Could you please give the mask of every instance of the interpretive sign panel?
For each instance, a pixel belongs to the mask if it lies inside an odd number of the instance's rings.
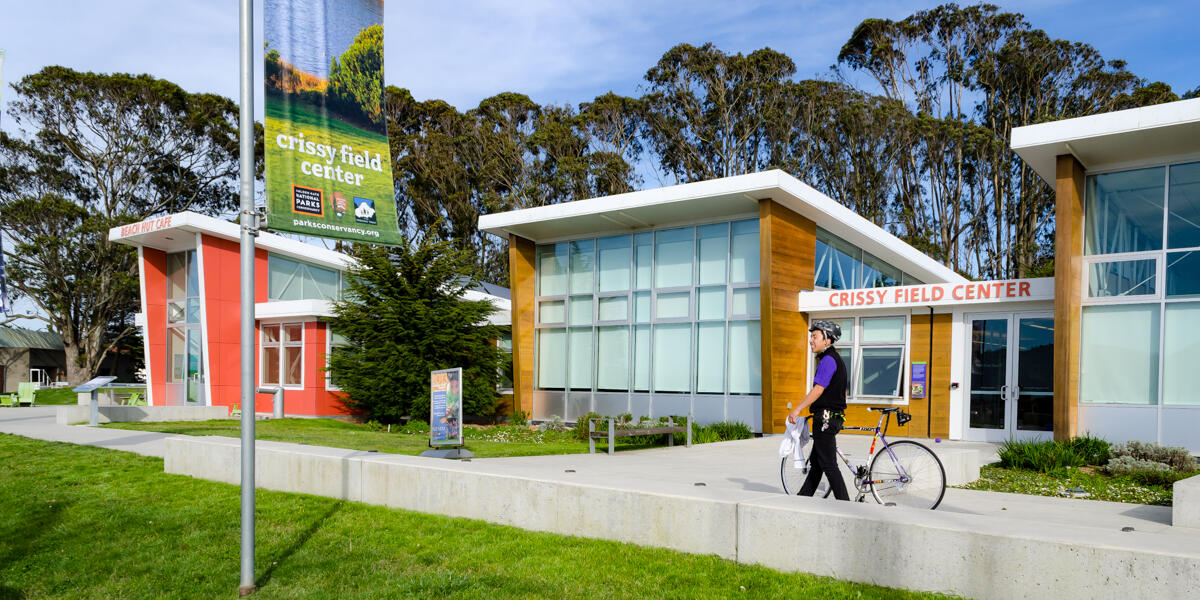
[[[927,362],[911,362],[910,383],[910,399],[922,399],[926,397]]]
[[[101,376],[88,381],[73,389],[74,392],[92,392],[117,379],[117,376]]]
[[[462,445],[462,368],[456,368],[431,372],[431,445]]]
[[[384,244],[398,243],[400,236],[394,197],[390,152],[383,109],[383,0],[265,0],[264,6],[265,68],[265,148],[268,227],[274,230]]]

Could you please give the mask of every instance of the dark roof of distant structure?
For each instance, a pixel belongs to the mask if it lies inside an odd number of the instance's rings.
[[[509,289],[496,285],[484,282],[479,282],[477,286],[473,289],[498,297],[511,300]]]
[[[53,350],[63,350],[64,346],[60,336],[51,332],[39,331],[5,326],[0,328],[0,348],[29,348]]]

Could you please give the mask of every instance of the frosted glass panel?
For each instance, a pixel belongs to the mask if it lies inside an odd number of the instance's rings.
[[[722,284],[726,282],[726,260],[728,253],[728,239],[729,225],[724,223],[698,227],[699,239],[699,285]]]
[[[594,268],[593,249],[595,243],[591,240],[570,242],[570,293],[585,293],[593,291]]]
[[[632,270],[632,260],[631,235],[598,239],[599,275],[598,291],[603,292],[623,291],[630,289]]]
[[[603,321],[624,321],[628,319],[629,313],[629,301],[627,296],[618,296],[614,297],[603,297],[598,299],[598,320]]]
[[[601,327],[597,329],[596,372],[596,386],[599,391],[628,391],[629,357],[629,326],[619,326],[617,327]]]
[[[721,319],[725,319],[725,309],[726,287],[701,288],[698,292],[698,319],[702,320]]]
[[[652,281],[652,268],[653,234],[645,233],[634,236],[635,244],[635,288],[640,289],[647,289],[651,287]]]
[[[689,364],[691,359],[691,323],[656,325],[653,329],[654,342],[653,367],[653,384],[655,392],[690,392],[689,380],[690,374]]]
[[[584,296],[582,297],[571,297],[569,300],[569,325],[590,325],[593,321],[592,302],[594,297],[590,296]]]
[[[566,365],[566,329],[540,329],[538,333],[538,387],[545,389],[561,389],[565,387]]]
[[[885,342],[903,342],[905,318],[901,317],[888,317],[886,318],[865,318],[861,319],[862,333],[861,342],[865,344]]]
[[[672,293],[661,293],[657,295],[657,304],[655,314],[655,319],[689,318],[690,314],[690,292],[674,292]]]
[[[730,281],[734,283],[751,282],[758,281],[760,276],[758,222],[757,220],[749,220],[731,223],[730,272]]]
[[[725,323],[702,323],[697,325],[696,366],[696,393],[723,393],[725,358]]]
[[[761,394],[761,354],[760,321],[739,321],[729,323],[729,344],[728,348],[729,364],[729,393]]]
[[[688,228],[658,231],[655,235],[655,254],[654,259],[655,287],[659,288],[692,285],[692,275],[694,251],[693,242],[693,229]]]
[[[1082,311],[1080,350],[1080,403],[1156,404],[1158,394],[1159,304],[1144,305],[1098,306],[1084,307]]]
[[[586,328],[570,328],[569,333],[569,353],[568,357],[569,363],[568,383],[571,389],[592,389],[592,328]]]
[[[639,323],[648,323],[651,319],[651,297],[650,292],[637,292],[634,294],[635,312],[635,321]]]
[[[552,245],[538,246],[537,251],[538,289],[537,294],[544,296],[565,294],[567,287],[567,245],[562,243]]]
[[[1167,405],[1200,405],[1200,371],[1197,367],[1197,357],[1200,353],[1200,303],[1168,303],[1165,313],[1163,359],[1163,402]]]
[[[634,326],[634,354],[632,361],[634,372],[634,391],[645,392],[649,391],[651,364],[651,341],[649,325]]]
[[[543,301],[539,303],[539,322],[545,324],[554,324],[563,323],[565,319],[565,303],[561,300],[556,300],[552,301]]]
[[[732,291],[732,298],[731,315],[737,316],[744,315],[758,315],[761,307],[759,288],[737,288]]]
[[[1098,175],[1088,177],[1085,205],[1085,254],[1102,254],[1157,250],[1162,249],[1165,171],[1164,167],[1151,168]]]

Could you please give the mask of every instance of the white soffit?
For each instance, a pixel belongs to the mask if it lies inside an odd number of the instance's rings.
[[[1072,153],[1087,170],[1100,170],[1112,165],[1192,154],[1200,151],[1200,99],[1193,99],[1014,128],[1011,137],[1011,148],[1047,183],[1055,185],[1056,156]]]
[[[236,242],[240,242],[240,228],[238,224],[191,212],[184,212],[148,219],[137,223],[111,228],[109,234],[110,241],[135,246],[144,246],[168,252],[195,249],[195,237],[187,234],[198,233]],[[329,249],[262,231],[255,239],[255,246],[271,253],[338,270],[345,270],[354,262],[351,257]]]
[[[701,221],[758,213],[759,200],[769,198],[813,221],[820,227],[927,283],[967,281],[964,278],[827,196],[779,169],[750,174],[482,216],[479,220],[479,229],[500,236],[512,234],[537,242],[557,239],[617,234],[664,225]]]

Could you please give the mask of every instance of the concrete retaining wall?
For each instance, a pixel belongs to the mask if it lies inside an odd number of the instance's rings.
[[[197,421],[228,418],[229,413],[228,407],[192,406],[169,406],[163,407],[100,405],[98,409],[100,423],[114,422],[161,421]],[[56,421],[60,425],[67,425],[90,422],[90,405],[68,405],[58,407]]]
[[[1200,474],[1190,478],[1175,482],[1173,486],[1172,515],[1172,525],[1181,527],[1200,528]]]
[[[1200,595],[1200,536],[1184,538],[1165,553],[1159,534],[1110,532],[1063,525],[1048,534],[1044,525],[1014,519],[835,502],[765,493],[699,489],[684,497],[664,484],[639,484],[639,489],[620,489],[599,485],[545,480],[486,472],[483,464],[265,442],[256,443],[256,482],[262,488],[321,495],[429,513],[483,520],[532,530],[613,540],[720,557],[790,571],[801,571],[899,588],[944,592],[982,599],[1069,598],[1182,598]],[[236,484],[240,480],[238,439],[179,437],[167,439],[166,471]]]

